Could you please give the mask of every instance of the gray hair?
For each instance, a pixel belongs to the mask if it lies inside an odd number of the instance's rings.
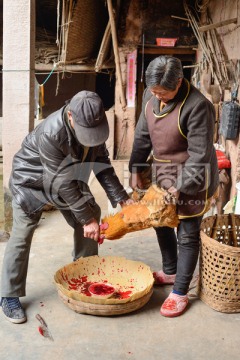
[[[146,84],[148,87],[161,86],[168,90],[175,90],[177,86],[179,78],[183,78],[183,71],[181,61],[177,58],[170,56],[160,56],[151,61],[145,73]]]

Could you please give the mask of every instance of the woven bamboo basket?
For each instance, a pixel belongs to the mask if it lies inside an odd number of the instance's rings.
[[[106,316],[122,315],[128,313],[135,311],[143,307],[149,300],[154,290],[150,290],[147,294],[142,297],[135,300],[134,301],[121,304],[115,304],[111,305],[105,304],[99,304],[87,303],[82,301],[78,301],[70,298],[64,294],[59,290],[58,293],[59,297],[63,302],[66,305],[71,309],[78,313],[83,313],[91,315]]]
[[[104,10],[106,11],[103,1],[88,0],[90,1],[82,0],[78,0],[74,8],[74,9],[67,36],[66,62],[88,58],[92,58],[96,56],[101,43],[101,41],[107,21]]]
[[[215,310],[226,313],[233,313],[240,312],[240,215],[228,214],[226,215],[217,215],[208,217],[203,220],[201,226],[201,240],[200,263],[200,270],[199,293],[201,300]]]

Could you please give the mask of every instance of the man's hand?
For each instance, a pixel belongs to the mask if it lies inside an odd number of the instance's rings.
[[[94,219],[91,219],[89,223],[83,226],[84,236],[85,237],[90,238],[96,241],[98,241],[100,235],[100,231],[98,222]]]
[[[144,182],[142,178],[142,175],[139,173],[132,173],[129,180],[129,184],[132,189],[138,188],[140,189],[144,189]]]
[[[104,232],[104,230],[107,230],[109,226],[107,222],[106,222],[104,223],[103,223],[99,225],[100,231],[101,232],[99,233]],[[99,238],[98,237],[98,242],[99,246],[104,242],[105,236],[104,234],[100,234]]]

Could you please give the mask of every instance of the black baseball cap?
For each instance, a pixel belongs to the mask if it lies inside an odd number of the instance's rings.
[[[101,98],[97,94],[93,92],[83,90],[85,91],[78,92],[70,101],[69,106],[69,110],[71,111],[73,119],[75,133],[78,140],[82,145],[91,147],[100,145],[104,143],[108,139],[109,133],[109,127],[108,123]]]

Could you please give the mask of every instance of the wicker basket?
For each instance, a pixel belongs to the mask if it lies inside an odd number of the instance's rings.
[[[98,50],[100,46],[102,37],[104,33],[104,29],[107,23],[107,19],[105,15],[105,11],[106,11],[104,3],[101,1],[89,0],[78,0],[75,6],[73,13],[72,19],[70,23],[69,30],[67,36],[66,61],[68,62],[81,59],[92,58],[96,57]]]
[[[217,215],[208,217],[203,219],[201,227],[201,241],[200,264],[200,272],[199,295],[202,301],[215,310],[226,313],[231,313],[240,312],[240,215],[227,214],[229,215]]]

